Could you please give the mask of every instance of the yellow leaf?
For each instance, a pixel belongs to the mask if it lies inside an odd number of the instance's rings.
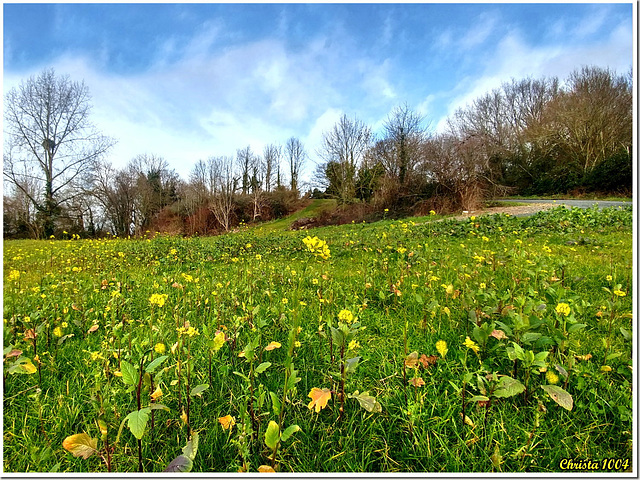
[[[312,400],[307,407],[310,409],[315,408],[316,413],[327,406],[327,402],[331,399],[331,391],[326,388],[320,389],[313,387],[311,391],[308,395]]]
[[[258,467],[258,472],[263,473],[275,473],[275,471],[271,466],[265,465],[260,465],[262,466]]]
[[[279,342],[273,341],[267,346],[266,346],[264,350],[266,351],[270,351],[281,347],[281,345]]]
[[[115,371],[113,372],[114,376],[118,377],[122,377],[123,375],[121,371]]]
[[[93,439],[87,433],[82,433],[69,436],[65,438],[62,444],[63,448],[72,453],[76,457],[82,456],[85,459],[89,458],[97,449],[97,439]]]
[[[92,333],[98,329],[99,327],[99,325],[98,324],[94,324],[89,328],[88,333]]]
[[[160,387],[157,387],[155,391],[151,394],[151,398],[155,401],[155,400],[163,395],[163,393]]]
[[[218,420],[222,426],[223,430],[231,429],[236,422],[235,423],[235,418],[230,415],[226,415],[226,416],[218,418]]]
[[[187,424],[187,417],[186,413],[183,408],[182,415],[181,413],[180,418],[183,422],[183,423]]]
[[[406,367],[411,368],[416,368],[418,365],[418,352],[414,351],[406,357],[404,362]]]

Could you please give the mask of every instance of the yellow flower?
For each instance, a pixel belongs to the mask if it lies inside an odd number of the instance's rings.
[[[432,215],[430,216],[436,215],[436,212],[434,210],[430,210],[429,215]]]
[[[611,275],[607,275],[606,278],[607,281],[612,281],[612,277]]]
[[[301,342],[299,341],[295,341],[294,345],[295,347],[296,348],[302,347],[301,346]]]
[[[444,308],[443,306],[443,312],[449,316],[450,316],[450,312],[451,313],[449,308],[445,306]]]
[[[440,340],[436,342],[436,349],[442,358],[445,358],[448,351],[447,345],[446,341],[442,340]]]
[[[61,337],[63,333],[61,328],[59,326],[55,328],[54,328],[53,332],[56,337]]]
[[[17,270],[11,270],[8,276],[8,280],[13,281],[18,279],[20,275],[20,272]]]
[[[348,350],[355,350],[355,349],[360,347],[360,343],[355,340],[351,340],[351,341],[348,346]]]
[[[479,288],[482,289],[486,289],[486,283],[482,282],[479,284]]]
[[[547,381],[551,384],[557,384],[559,380],[559,376],[554,372],[552,370],[548,370],[546,373],[546,377]]]
[[[570,306],[568,304],[564,303],[559,303],[556,307],[555,309],[557,313],[561,315],[568,316],[571,312]]]
[[[338,315],[338,319],[344,321],[348,323],[351,323],[355,320],[351,311],[346,309],[344,309],[340,311]]]
[[[165,303],[169,295],[165,294],[157,294],[153,293],[149,298],[149,302],[153,305],[157,305],[161,308]]]
[[[468,348],[472,350],[476,353],[478,353],[480,349],[478,345],[472,340],[471,340],[469,336],[467,336],[464,342],[464,345]]]
[[[154,348],[154,351],[160,355],[164,354],[166,350],[166,348],[164,344],[162,343],[157,343]]]
[[[621,289],[616,289],[612,292],[617,296],[622,297],[626,296],[626,294],[625,292],[620,290]]]
[[[601,372],[606,373],[610,372],[613,369],[610,366],[606,365],[605,365],[601,367]]]
[[[218,418],[218,420],[222,426],[223,429],[226,430],[231,429],[235,424],[235,418],[230,415],[226,415],[226,416]]]

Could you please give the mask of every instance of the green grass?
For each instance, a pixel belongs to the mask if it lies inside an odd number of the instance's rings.
[[[4,243],[4,346],[22,350],[21,356],[34,360],[34,344],[29,329],[35,329],[40,371],[30,374],[8,373],[16,357],[4,359],[4,468],[6,472],[104,472],[107,468],[98,455],[78,459],[61,446],[67,436],[86,432],[105,453],[96,420],[106,421],[114,471],[135,472],[138,468],[138,443],[125,422],[118,444],[116,438],[123,419],[137,408],[135,386],[124,383],[122,362],[138,365],[144,354],[148,366],[153,345],[165,344],[167,359],[153,373],[154,386],[163,392],[157,401],[171,410],[156,410],[153,430],[149,422],[141,442],[144,471],[161,471],[183,450],[191,429],[200,435],[193,466],[195,472],[234,472],[245,465],[251,472],[271,463],[264,436],[270,421],[301,428],[278,447],[275,466],[281,472],[558,472],[561,458],[600,460],[613,457],[632,459],[632,245],[631,209],[567,209],[561,207],[523,219],[496,215],[458,221],[433,217],[318,228],[310,232],[248,230],[212,238],[159,237],[138,240],[14,241]],[[477,380],[493,373],[510,376],[528,388],[508,398],[493,398],[490,405],[476,402],[483,394]],[[355,398],[345,398],[344,414],[340,416],[340,340],[345,335],[344,359],[360,357],[357,367],[345,377],[344,394],[367,393],[381,405],[381,411],[366,411]],[[541,387],[551,383],[546,371],[554,372],[574,403],[571,411],[561,408]],[[509,358],[513,340],[525,350],[548,353],[542,364],[530,368]],[[332,390],[327,406],[317,413],[307,407],[312,387]],[[322,259],[306,248],[302,240],[310,234],[328,243],[330,258]],[[404,367],[408,353],[438,357],[433,366]],[[189,427],[180,419],[190,389],[205,383],[210,387],[190,399]],[[224,431],[218,419],[227,415],[235,416],[236,426]],[[227,335],[224,344],[215,352],[213,340],[218,330]],[[167,294],[165,305],[150,305],[151,294]],[[151,391],[144,381],[141,393],[142,407],[148,405]],[[198,331],[191,337],[176,330],[187,322]],[[467,336],[479,345],[478,355],[464,344]],[[446,357],[435,349],[439,339],[447,342]],[[570,306],[567,318],[555,310],[561,302]],[[463,387],[468,424],[462,423]],[[415,375],[425,383],[418,388],[409,383]],[[298,381],[285,386],[293,368]],[[492,332],[503,332],[508,338],[486,337]],[[356,318],[352,324],[342,310],[349,310]],[[265,350],[275,340],[282,347]]]

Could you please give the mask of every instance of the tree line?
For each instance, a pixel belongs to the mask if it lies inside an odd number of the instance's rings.
[[[5,96],[4,196],[3,225],[5,238],[45,238],[76,234],[93,237],[109,234],[125,237],[160,231],[186,235],[220,233],[243,223],[263,221],[287,215],[298,207],[301,197],[335,198],[345,211],[357,204],[370,213],[387,209],[415,214],[434,209],[439,211],[474,210],[485,199],[507,193],[540,194],[596,192],[631,194],[632,181],[632,77],[598,67],[582,67],[565,78],[513,79],[453,112],[441,132],[435,132],[427,120],[405,103],[390,111],[379,134],[356,117],[343,116],[325,133],[315,156],[319,159],[311,183],[303,182],[299,175],[310,157],[302,142],[294,136],[283,144],[268,144],[260,153],[247,146],[236,151],[236,156],[214,156],[196,162],[187,179],[182,179],[161,156],[147,154],[135,156],[124,168],[116,168],[106,160],[115,140],[100,134],[90,121],[91,104],[87,85],[47,70],[21,83]]]

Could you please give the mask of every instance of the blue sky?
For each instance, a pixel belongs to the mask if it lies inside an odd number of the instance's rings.
[[[443,128],[445,118],[455,110],[512,78],[555,76],[562,78],[583,65],[598,65],[626,74],[633,62],[633,3],[578,3],[365,4],[3,4],[4,43],[4,93],[32,75],[51,67],[77,81],[84,80],[92,96],[92,122],[104,133],[118,140],[108,160],[121,167],[137,154],[160,154],[185,179],[197,160],[219,155],[232,155],[249,144],[259,154],[268,143],[284,143],[291,135],[300,138],[310,156],[306,177],[313,171],[323,132],[329,130],[343,113],[364,121],[378,133],[392,108],[405,102],[423,115],[434,131]]]

